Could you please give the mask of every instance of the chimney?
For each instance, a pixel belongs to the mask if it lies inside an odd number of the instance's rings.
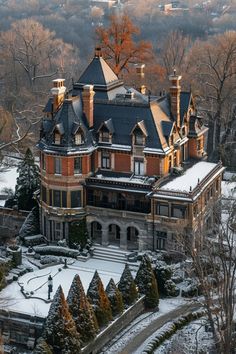
[[[102,56],[102,51],[101,47],[97,46],[96,48],[95,46],[95,53],[94,54],[95,58],[103,57]]]
[[[177,127],[180,128],[180,98],[181,88],[180,83],[181,77],[180,75],[176,75],[176,70],[174,70],[173,75],[172,73],[169,77],[170,83],[171,81],[170,94],[171,108],[171,112],[176,122]]]
[[[139,83],[138,84],[138,89],[141,94],[145,95],[146,93],[146,87],[144,84],[145,71],[144,73],[145,64],[136,64],[136,74],[138,78]]]
[[[93,115],[94,111],[94,100],[93,100],[95,93],[93,89],[93,85],[84,85],[83,88],[82,96],[83,100],[83,111],[87,119],[89,127],[93,127],[94,119]]]
[[[66,88],[64,85],[64,79],[56,79],[51,82],[53,82],[53,86],[51,90],[51,94],[53,95],[53,113],[55,113],[59,108],[64,100],[65,96]]]

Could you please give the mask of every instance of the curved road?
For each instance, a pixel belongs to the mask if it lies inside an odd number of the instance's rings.
[[[131,341],[127,343],[126,347],[121,350],[122,351],[117,352],[117,354],[130,354],[134,353],[139,354],[141,353],[137,350],[144,342],[149,337],[156,331],[159,329],[168,322],[173,320],[180,316],[185,314],[189,312],[198,310],[201,306],[201,304],[195,303],[188,303],[190,304],[185,304],[177,308],[170,312],[159,317],[155,320],[153,321],[146,327],[140,332],[136,334],[136,335]]]

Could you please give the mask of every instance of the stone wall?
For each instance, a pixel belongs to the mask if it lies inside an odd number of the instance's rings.
[[[122,330],[132,321],[144,311],[144,297],[140,299],[130,308],[121,316],[114,321],[108,328],[102,331],[102,333],[97,336],[94,341],[88,344],[82,351],[83,354],[95,354],[99,352],[102,348],[103,347]]]
[[[44,318],[37,316],[33,316],[21,313],[0,309],[0,328],[3,338],[3,342],[6,344],[18,344],[26,346],[29,349],[33,349],[35,345],[36,339],[41,335],[43,327],[44,322]]]
[[[29,212],[27,211],[20,211],[8,208],[0,207],[0,243],[4,243],[6,239],[13,237],[15,237],[18,233],[27,216]]]

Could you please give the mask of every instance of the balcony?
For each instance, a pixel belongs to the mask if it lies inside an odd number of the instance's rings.
[[[98,199],[94,199],[92,200],[88,200],[87,206],[91,206],[103,208],[113,209],[133,212],[149,214],[151,210],[150,202],[143,202],[141,201],[131,204],[126,200],[122,200],[117,202],[106,202]]]

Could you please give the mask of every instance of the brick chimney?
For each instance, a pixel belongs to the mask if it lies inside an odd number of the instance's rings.
[[[177,127],[180,128],[180,96],[181,90],[180,81],[182,77],[180,75],[176,75],[176,70],[174,70],[173,75],[172,73],[169,77],[170,83],[171,81],[170,91],[171,111],[172,114],[176,122]]]
[[[51,90],[51,94],[53,95],[53,113],[55,113],[59,108],[64,100],[65,96],[66,88],[64,85],[64,79],[56,79],[51,82],[53,82],[53,86]]]
[[[84,85],[83,88],[82,96],[83,100],[83,111],[87,119],[89,126],[89,127],[93,127],[94,119],[94,97],[95,93],[93,89],[93,85]]]
[[[139,86],[138,89],[139,90],[141,94],[145,95],[146,93],[146,87],[144,83],[145,72],[144,70],[145,68],[145,64],[137,64],[136,67],[136,74],[138,78],[139,83],[138,86]]]

